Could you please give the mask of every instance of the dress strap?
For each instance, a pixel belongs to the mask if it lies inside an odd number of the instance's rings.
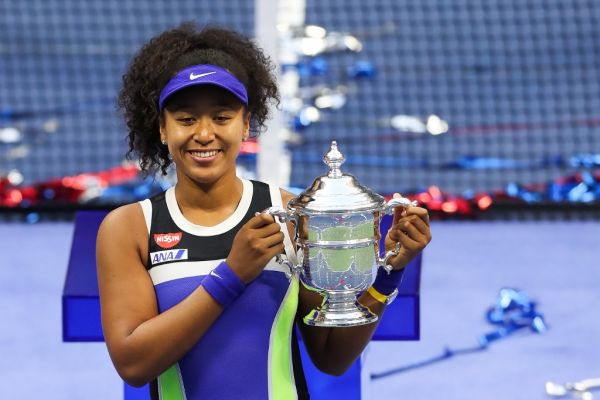
[[[142,209],[147,228],[148,233],[150,234],[151,229],[152,209],[152,203],[150,199],[146,199],[142,201],[138,201]]]

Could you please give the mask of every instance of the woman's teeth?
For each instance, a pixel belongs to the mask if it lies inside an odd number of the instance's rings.
[[[196,157],[203,158],[207,158],[215,156],[218,152],[219,151],[215,150],[213,151],[192,151],[191,154]]]

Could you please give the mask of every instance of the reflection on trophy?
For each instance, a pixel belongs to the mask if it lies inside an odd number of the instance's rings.
[[[358,183],[354,176],[342,173],[340,168],[345,158],[337,148],[337,143],[333,140],[329,151],[323,158],[329,169],[328,173],[317,178],[310,187],[289,202],[285,210],[273,206],[265,211],[283,221],[292,221],[295,225],[295,241],[298,260],[296,266],[288,260],[282,261],[297,273],[305,286],[320,293],[324,298],[323,303],[303,318],[307,325],[334,327],[347,327],[375,322],[379,318],[368,309],[357,302],[357,295],[369,288],[375,278],[378,266],[391,272],[391,267],[387,265],[388,259],[397,254],[397,250],[389,251],[383,258],[379,258],[379,245],[380,237],[379,224],[383,215],[392,213],[396,207],[408,207],[416,204],[405,198],[394,198],[386,203],[384,198]]]

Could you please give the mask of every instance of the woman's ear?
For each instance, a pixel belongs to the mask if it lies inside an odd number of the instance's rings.
[[[160,117],[159,115],[159,129],[160,139],[162,143],[166,142],[166,132],[164,120],[161,115]]]
[[[248,139],[250,135],[250,124],[251,116],[250,112],[246,112],[244,118],[244,125],[242,139],[244,141],[248,140]]]

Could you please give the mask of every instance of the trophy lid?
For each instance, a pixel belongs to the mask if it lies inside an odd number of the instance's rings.
[[[340,168],[346,159],[338,149],[336,141],[332,141],[329,151],[323,158],[324,163],[329,166],[329,172],[316,178],[310,187],[288,202],[288,207],[292,210],[309,213],[345,213],[349,212],[373,210],[380,208],[384,205],[384,198],[359,183],[354,176],[342,172]]]

